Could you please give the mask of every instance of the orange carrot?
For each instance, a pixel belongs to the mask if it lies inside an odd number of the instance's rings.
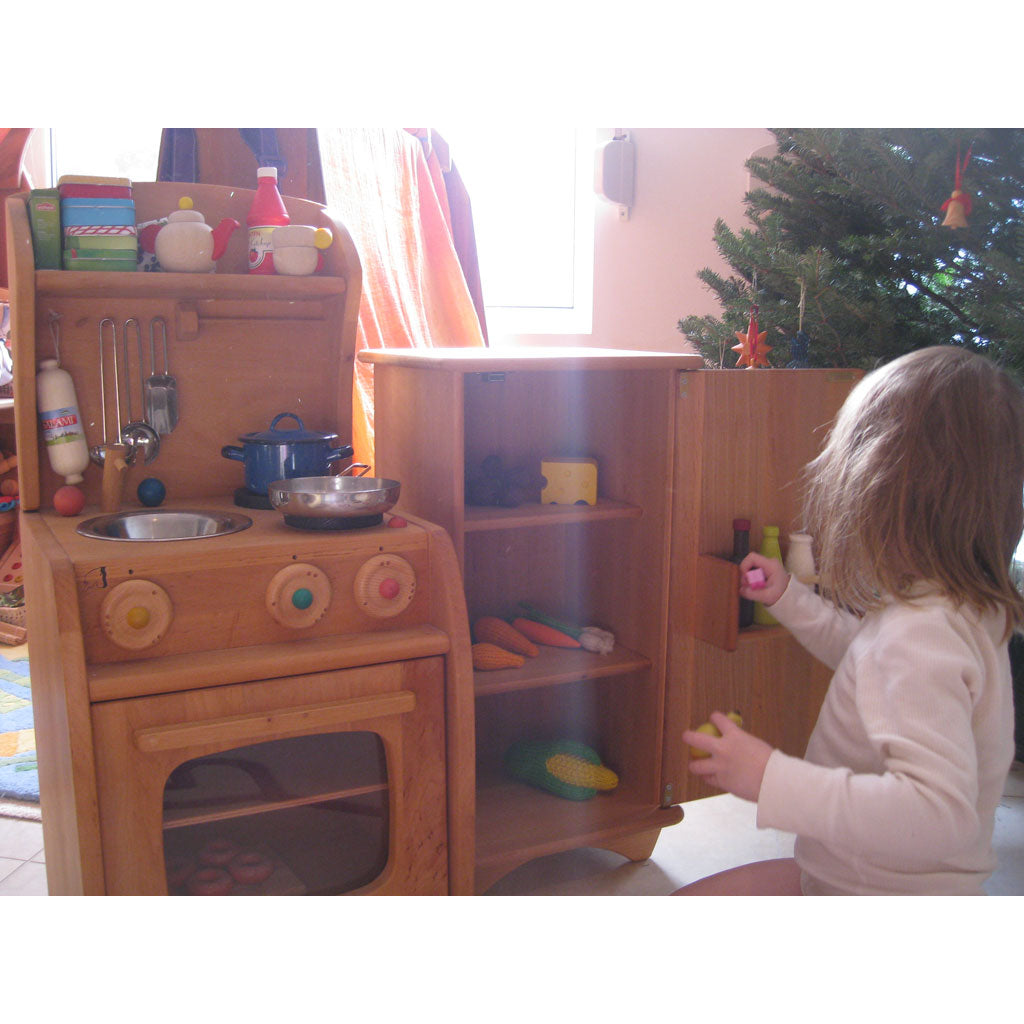
[[[523,618],[517,618],[512,623],[513,627],[535,643],[551,646],[570,648],[577,648],[581,646],[579,641],[566,634],[547,625]]]

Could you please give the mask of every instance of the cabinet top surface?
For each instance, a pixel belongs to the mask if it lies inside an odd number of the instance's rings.
[[[527,348],[448,348],[389,350],[364,350],[357,355],[361,361],[384,365],[393,365],[431,369],[445,369],[457,372],[487,372],[504,368],[534,370],[574,368],[585,369],[628,369],[633,368],[698,369],[703,366],[703,359],[697,354],[680,352],[654,352],[590,348],[561,347]]]

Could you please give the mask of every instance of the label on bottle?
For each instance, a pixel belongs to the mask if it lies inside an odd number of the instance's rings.
[[[43,440],[46,446],[51,446],[79,441],[85,441],[85,435],[80,422],[79,412],[76,406],[40,412],[39,417]]]
[[[272,236],[275,226],[251,226],[249,230],[248,269],[250,273],[259,273],[270,274],[274,273]]]

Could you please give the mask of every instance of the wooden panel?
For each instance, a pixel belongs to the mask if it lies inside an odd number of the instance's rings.
[[[78,604],[73,568],[35,517],[23,516],[21,534],[26,571],[27,612],[32,672],[33,708],[49,895],[101,895],[104,890],[98,802],[94,772],[94,750],[85,682],[82,638],[77,617]]]
[[[236,443],[239,434],[266,429],[275,414],[286,410],[301,416],[307,429],[337,433],[342,444],[351,440],[352,372],[361,277],[355,248],[347,231],[315,204],[297,199],[285,200],[293,222],[328,226],[335,235],[320,275],[310,278],[247,275],[247,242],[244,227],[235,231],[212,274],[35,272],[24,194],[8,199],[15,373],[14,384],[23,509],[46,508],[63,480],[52,472],[37,440],[35,384],[36,360],[52,355],[51,313],[61,316],[61,360],[74,379],[89,444],[103,440],[99,368],[99,322],[108,316],[120,323],[133,316],[141,322],[147,367],[150,319],[163,316],[167,324],[170,368],[178,383],[181,420],[173,433],[163,438],[157,461],[131,469],[125,482],[129,502],[142,476],[159,476],[173,496],[228,494],[245,482],[242,467],[221,457],[221,446]],[[161,217],[177,207],[178,197],[189,194],[211,225],[229,216],[244,224],[253,191],[176,183],[136,183],[133,190],[138,221]],[[98,501],[101,467],[90,464],[84,488],[89,505]],[[107,385],[108,439],[115,433],[112,386]],[[141,388],[135,379],[134,412],[141,416]],[[137,369],[137,349],[132,343],[128,360]],[[112,374],[112,354],[106,353],[107,371]],[[127,394],[122,394],[122,414],[126,413]]]
[[[682,375],[677,412],[676,487],[672,521],[672,561],[674,570],[669,621],[664,784],[674,801],[714,792],[689,776],[682,732],[705,721],[712,710],[740,709],[750,730],[793,753],[802,755],[830,676],[779,627],[732,631],[735,569],[727,560],[732,550],[732,520],[738,516],[752,520],[751,548],[759,547],[764,525],[779,525],[783,554],[788,548],[788,534],[800,530],[802,497],[801,470],[818,453],[836,413],[860,375],[860,371],[832,370],[707,371]]]

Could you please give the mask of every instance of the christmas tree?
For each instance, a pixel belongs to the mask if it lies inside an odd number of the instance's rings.
[[[705,267],[698,275],[722,302],[722,316],[685,316],[677,325],[712,367],[749,364],[749,329],[766,334],[757,357],[769,366],[803,365],[871,368],[908,351],[934,344],[959,344],[986,354],[1024,378],[1024,129],[771,129],[778,142],[778,155],[746,162],[756,186],[744,196],[749,225],[735,232],[719,219],[713,232],[717,248],[733,271],[728,277]]]

